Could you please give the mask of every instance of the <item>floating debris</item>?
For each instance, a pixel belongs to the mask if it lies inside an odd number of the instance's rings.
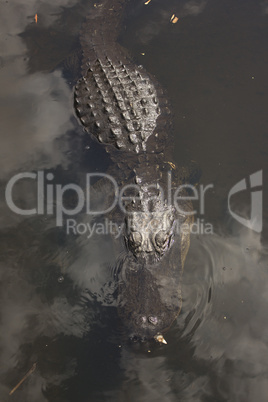
[[[176,165],[173,163],[168,161],[165,163],[168,163],[174,171],[176,169]]]
[[[28,377],[30,375],[35,371],[37,365],[36,361],[31,368],[26,374],[19,382],[9,393],[9,395],[12,395],[19,387]]]
[[[177,16],[176,17],[174,13],[171,17],[170,21],[174,24],[178,22],[179,18]]]
[[[38,19],[38,17],[37,12],[34,17],[35,23],[37,23]]]
[[[143,4],[147,5],[152,1],[150,0],[148,0]]]
[[[154,338],[157,342],[167,344],[167,343],[163,336],[159,334],[160,335],[156,335]]]

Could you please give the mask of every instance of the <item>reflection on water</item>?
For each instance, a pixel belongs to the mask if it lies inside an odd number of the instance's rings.
[[[89,240],[84,236],[66,235],[64,229],[55,227],[55,217],[40,216],[25,219],[13,214],[1,196],[0,290],[0,390],[1,402],[10,400],[8,393],[37,361],[37,369],[11,397],[16,401],[123,401],[127,400],[150,401],[247,401],[267,399],[268,348],[267,343],[267,267],[266,226],[261,236],[230,221],[226,211],[228,191],[236,182],[262,168],[266,175],[267,111],[267,6],[265,2],[246,1],[242,7],[238,0],[229,4],[220,0],[213,3],[199,1],[152,0],[146,8],[140,3],[132,10],[128,19],[129,27],[124,39],[138,59],[166,85],[174,104],[177,138],[177,158],[188,156],[198,161],[203,171],[203,183],[214,183],[215,190],[207,205],[205,218],[214,224],[214,235],[193,236],[184,271],[182,312],[166,336],[167,346],[151,343],[139,345],[123,342],[117,329],[112,292],[112,270],[121,246],[108,237],[95,235]],[[0,21],[2,26],[0,70],[1,98],[1,120],[0,176],[2,195],[7,181],[17,172],[46,169],[53,173],[57,183],[82,182],[85,172],[103,170],[108,162],[100,148],[88,144],[84,150],[82,132],[73,117],[72,91],[60,68],[54,69],[62,60],[62,53],[57,53],[57,32],[67,30],[62,21],[73,14],[73,24],[67,32],[74,44],[83,14],[76,1],[39,2],[34,1],[1,3]],[[26,208],[32,208],[37,198],[34,185],[26,182],[16,189],[15,200]],[[34,13],[38,13],[41,29],[38,35],[34,36]],[[40,52],[52,55],[47,65],[43,64]],[[173,12],[180,18],[174,26],[168,21]],[[90,222],[90,218],[81,214],[80,222]],[[49,49],[50,37],[56,38]]]
[[[13,171],[23,167],[25,169],[48,168],[64,162],[62,151],[54,140],[69,130],[73,129],[73,125],[70,120],[71,114],[71,104],[72,90],[63,78],[60,71],[55,71],[50,74],[46,74],[41,71],[29,75],[29,61],[28,52],[24,42],[20,36],[27,26],[35,24],[33,17],[40,7],[37,0],[22,3],[20,1],[2,3],[0,18],[2,34],[1,39],[1,72],[0,76],[1,94],[0,100],[1,108],[1,119],[0,123],[1,137],[0,164],[0,179],[4,178]],[[59,12],[61,6],[70,5],[76,2],[61,0],[57,5],[48,3],[45,7],[45,12],[40,15],[42,25],[51,25],[55,20],[55,13]],[[36,43],[37,48],[42,47],[42,43]]]
[[[94,396],[94,400],[125,400],[134,396],[140,400],[177,400],[178,395],[186,400],[198,400],[203,397],[228,398],[235,399],[239,388],[240,400],[247,400],[248,391],[262,400],[267,391],[265,380],[268,349],[266,339],[268,329],[266,325],[267,273],[267,255],[260,243],[260,238],[245,230],[235,237],[224,238],[216,235],[192,238],[192,246],[185,267],[183,290],[183,310],[176,323],[166,335],[168,345],[162,346],[150,343],[142,345],[122,344],[120,337],[114,332],[112,307],[104,301],[105,307],[101,307],[101,288],[109,278],[109,257],[102,258],[105,243],[96,242],[91,249],[86,243],[78,245],[75,239],[66,239],[61,233],[31,221],[19,236],[16,229],[5,233],[2,239],[6,253],[1,253],[2,268],[1,313],[2,320],[1,343],[3,347],[1,373],[6,389],[3,394],[37,361],[38,369],[29,381],[18,392],[18,400],[29,395],[35,400],[43,400],[41,388],[49,401],[60,393],[62,400],[75,400],[76,395],[81,395],[81,400],[88,395]],[[43,233],[39,237],[35,234],[42,226]],[[98,301],[91,298],[92,293],[98,294]],[[253,378],[257,378],[261,388],[257,388]],[[244,382],[247,377],[251,378],[246,387]],[[110,247],[107,243],[106,251],[108,256]]]

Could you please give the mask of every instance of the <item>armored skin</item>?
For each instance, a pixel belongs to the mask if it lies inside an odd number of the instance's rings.
[[[122,204],[125,217],[126,229],[124,234],[126,249],[125,255],[119,259],[115,272],[117,288],[118,313],[130,337],[136,339],[151,339],[167,330],[180,312],[181,304],[181,280],[184,262],[188,251],[192,218],[192,206],[185,189],[181,188],[179,201],[175,205],[168,197],[169,192],[188,182],[187,170],[176,168],[172,155],[173,143],[171,112],[163,91],[156,79],[146,72],[142,66],[136,66],[128,55],[126,50],[119,45],[117,38],[120,29],[125,3],[119,0],[106,0],[93,4],[83,28],[81,43],[83,53],[82,76],[75,87],[74,96],[75,109],[79,120],[89,134],[103,145],[109,154],[114,165],[113,174],[119,184],[131,191]]]

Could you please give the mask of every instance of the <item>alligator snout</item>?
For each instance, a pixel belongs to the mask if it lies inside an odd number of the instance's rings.
[[[149,340],[153,338],[161,331],[162,331],[163,321],[160,316],[152,314],[141,314],[133,313],[130,319],[129,323],[130,335],[130,339],[135,341],[144,341]]]
[[[155,339],[166,332],[170,327],[178,315],[181,307],[180,270],[173,268],[171,263],[166,261],[168,257],[173,257],[176,262],[175,248],[174,251],[174,257],[172,251],[157,264],[151,266],[146,262],[142,264],[129,255],[123,260],[121,265],[118,270],[118,306],[117,311],[127,335],[130,339],[143,341]]]

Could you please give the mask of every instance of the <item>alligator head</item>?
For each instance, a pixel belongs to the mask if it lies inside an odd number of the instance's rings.
[[[151,186],[143,185],[140,189],[138,198],[133,198],[126,208],[126,226],[125,241],[128,249],[133,255],[138,262],[153,265],[158,263],[173,245],[176,232],[182,228],[184,223],[191,225],[191,216],[192,205],[188,202],[180,202],[179,211],[165,199],[151,190]]]
[[[148,264],[153,264],[159,261],[171,246],[172,246],[175,228],[175,216],[173,208],[166,206],[162,208],[160,202],[158,205],[158,209],[154,208],[153,210],[145,212],[133,211],[127,218],[127,232],[125,237],[127,246],[137,260],[146,262]]]

